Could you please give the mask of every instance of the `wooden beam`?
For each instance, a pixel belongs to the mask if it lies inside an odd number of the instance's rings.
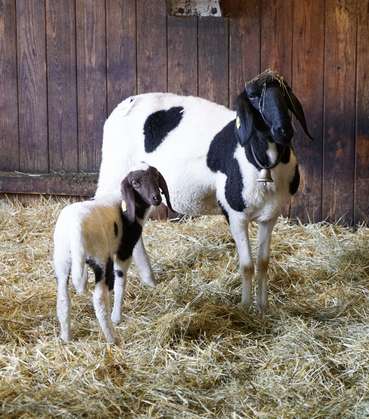
[[[44,174],[37,174],[17,172],[0,172],[0,193],[33,194],[67,195],[72,196],[83,196],[90,197],[94,195],[96,189],[98,173],[69,173],[59,172]]]

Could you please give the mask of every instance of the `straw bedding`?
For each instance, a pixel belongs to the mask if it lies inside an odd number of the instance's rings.
[[[204,217],[179,223],[149,222],[144,233],[159,284],[155,290],[142,287],[132,268],[124,308],[124,322],[117,328],[121,341],[117,347],[104,343],[91,304],[92,276],[87,296],[72,296],[72,327],[74,342],[65,345],[57,339],[58,329],[55,312],[55,282],[51,263],[52,233],[55,218],[66,201],[42,199],[27,206],[3,198],[0,202],[0,408],[3,417],[158,417],[310,417],[367,417],[369,413],[369,228],[360,227],[356,232],[336,225],[321,224],[304,226],[289,224],[284,218],[277,224],[273,238],[270,274],[270,312],[262,318],[253,313],[246,313],[239,307],[240,287],[236,252],[225,222],[221,217]],[[253,226],[251,235],[254,243],[255,231]]]

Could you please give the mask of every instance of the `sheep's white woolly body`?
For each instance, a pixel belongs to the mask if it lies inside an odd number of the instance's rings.
[[[222,106],[200,98],[190,96],[186,97],[165,93],[149,93],[128,98],[116,107],[105,123],[101,165],[96,198],[107,194],[118,195],[120,181],[138,161],[144,161],[158,169],[163,175],[167,183],[173,209],[180,213],[190,215],[216,214],[220,212],[218,201],[228,216],[231,232],[238,249],[243,286],[242,295],[242,302],[248,306],[251,302],[251,280],[254,274],[254,269],[248,237],[247,226],[252,219],[259,223],[258,250],[256,266],[256,279],[258,283],[257,306],[260,311],[267,306],[266,273],[268,264],[271,233],[275,222],[290,194],[290,184],[295,175],[296,167],[296,158],[292,149],[288,163],[280,163],[270,171],[274,183],[263,184],[257,181],[261,174],[247,159],[244,148],[238,143],[234,152],[234,164],[238,163],[243,185],[241,193],[246,208],[242,211],[233,210],[226,198],[225,189],[227,176],[219,170],[213,171],[208,167],[207,160],[210,146],[216,136],[232,121],[236,119],[237,113]],[[159,111],[168,111],[174,108],[181,109],[180,122],[166,134],[164,140],[149,152],[145,152],[145,139],[144,128],[149,116]],[[147,257],[140,250],[140,258],[136,257],[138,252],[135,248],[133,257],[141,273],[150,271]],[[269,143],[267,154],[272,163],[276,162],[277,152],[275,143]],[[143,250],[141,239],[139,243]]]
[[[121,180],[137,162],[144,161],[158,169],[163,175],[167,182],[173,208],[180,213],[191,215],[220,213],[215,197],[215,174],[206,166],[206,159],[210,143],[214,136],[229,122],[235,118],[235,112],[231,111],[224,107],[196,97],[182,97],[171,94],[153,93],[133,97],[133,102],[130,97],[116,107],[106,122],[104,128],[103,156],[96,196],[108,193],[115,194],[119,193],[119,185]],[[183,118],[180,124],[168,134],[164,142],[153,153],[146,153],[144,149],[144,142],[143,125],[149,115],[161,109],[168,109],[175,106],[180,106],[184,107]]]

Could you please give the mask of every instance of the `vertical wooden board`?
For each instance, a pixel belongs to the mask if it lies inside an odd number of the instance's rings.
[[[229,82],[230,96],[229,100],[231,107],[234,107],[236,97],[240,94],[246,81],[251,79],[257,75],[260,71],[260,4],[259,0],[252,0],[248,1],[238,0],[232,0],[232,10],[238,11],[234,17],[232,14],[229,22],[230,39],[229,50],[230,59],[229,72],[230,84]]]
[[[228,35],[228,18],[203,17],[199,18],[198,25],[198,90],[199,96],[223,105],[228,106],[229,96],[229,80],[228,45],[229,38]]]
[[[325,92],[325,127],[324,150],[323,197],[323,218],[333,221],[340,219],[347,224],[353,224],[353,204],[355,144],[355,67],[356,23],[356,0],[327,0],[326,4],[325,59],[325,74],[324,78]]]
[[[292,50],[293,40],[292,34],[293,24],[293,0],[262,0],[261,5],[261,72],[270,67],[279,72],[289,82],[291,82]]]
[[[101,150],[103,127],[104,122],[106,118],[106,51],[105,16],[105,0],[90,1],[84,0],[76,0],[77,35],[77,64],[78,120],[79,164],[79,170],[94,171],[98,169],[101,158]]]
[[[12,0],[0,0],[0,97],[0,162],[0,170],[7,171],[19,169],[18,125],[17,81],[16,40],[16,17],[15,2]]]
[[[324,63],[324,1],[295,0],[293,23],[294,27],[293,50],[293,66],[292,70],[293,90],[303,107],[310,132],[314,138],[313,142],[305,135],[298,121],[295,118],[295,126],[298,130],[295,134],[295,143],[299,164],[301,180],[298,194],[292,199],[291,208],[291,216],[300,219],[304,222],[321,220],[322,188],[322,140],[323,118],[323,85]]]
[[[136,0],[107,0],[106,6],[107,20],[107,81],[108,115],[113,110],[115,106],[128,96],[136,94]]]
[[[292,61],[293,39],[293,0],[262,0],[261,5],[261,71],[270,68],[281,74],[291,86],[292,76]],[[282,210],[283,216],[288,216],[290,212],[290,205],[288,202]]]
[[[137,0],[137,87],[138,93],[167,91],[167,34],[166,27],[167,21],[166,0]]]
[[[75,0],[65,0],[61,2],[57,0],[46,0],[47,47],[47,65],[48,99],[49,153],[50,169],[54,171],[78,171],[77,114],[76,56],[75,35]]]
[[[187,95],[197,95],[197,17],[178,17],[168,16],[168,91],[173,93]]]
[[[359,3],[358,13],[359,19],[357,47],[357,105],[356,148],[356,177],[355,200],[355,224],[364,221],[369,224],[369,41],[369,0],[361,0]]]
[[[48,166],[47,92],[46,79],[45,23],[45,4],[43,0],[35,1],[17,0],[16,4],[17,12],[17,36],[18,58],[18,81],[19,103],[19,136],[20,170],[32,172],[48,172]]]

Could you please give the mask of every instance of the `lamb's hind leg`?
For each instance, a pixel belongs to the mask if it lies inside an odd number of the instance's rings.
[[[229,214],[229,222],[232,235],[235,241],[239,257],[239,261],[242,284],[242,296],[241,303],[247,308],[251,307],[252,299],[252,280],[254,273],[254,268],[248,234],[248,222],[242,216]]]
[[[257,283],[256,300],[256,306],[257,310],[261,313],[267,309],[268,305],[268,296],[267,277],[267,273],[270,255],[270,246],[272,233],[276,220],[276,219],[268,221],[259,223],[258,234],[257,240],[258,244],[256,266],[256,274],[255,278]]]
[[[60,338],[65,341],[70,341],[71,337],[70,312],[70,297],[68,289],[68,280],[70,269],[70,262],[63,261],[65,262],[57,261],[59,262],[54,262],[57,281],[57,315],[60,325]]]

